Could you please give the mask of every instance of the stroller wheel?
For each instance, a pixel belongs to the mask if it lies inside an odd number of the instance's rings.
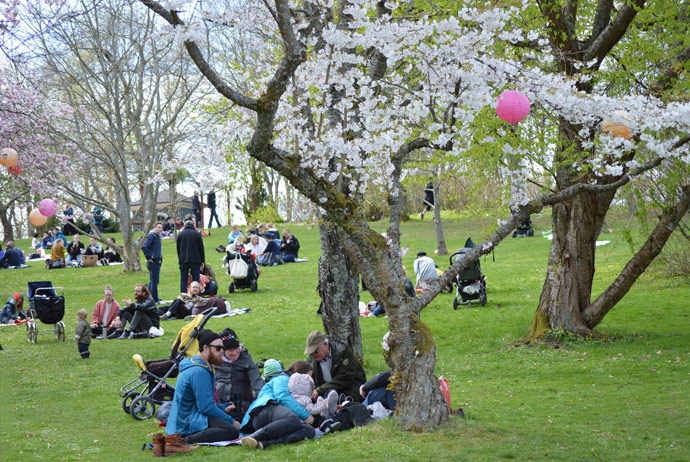
[[[459,307],[459,303],[456,296],[453,301],[453,306],[454,310],[457,310]]]
[[[229,293],[234,293],[235,287],[233,282],[230,282],[228,290],[229,290]]]
[[[60,321],[54,325],[54,334],[56,339],[60,341],[65,341],[65,327],[63,322],[61,321]]]
[[[126,394],[122,401],[122,406],[123,410],[126,414],[130,414],[131,410],[131,406],[132,402],[135,398],[139,396],[139,392],[131,392],[127,394]]]
[[[258,288],[257,286],[257,282],[256,281],[252,281],[250,285],[250,288],[252,292],[256,292]]]
[[[487,298],[486,293],[485,291],[480,294],[480,302],[482,307],[486,306],[487,302]]]
[[[137,420],[145,420],[149,418],[154,415],[155,411],[155,404],[152,399],[147,396],[139,396],[134,398],[131,404],[130,408],[130,412],[133,417]]]
[[[29,343],[34,343],[33,340],[33,332],[32,325],[31,323],[27,323],[26,330],[27,341],[31,342]]]

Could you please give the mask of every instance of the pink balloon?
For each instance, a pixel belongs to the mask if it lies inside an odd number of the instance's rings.
[[[509,123],[517,123],[524,119],[528,114],[530,110],[530,102],[524,94],[514,90],[505,90],[498,98],[498,105],[495,110],[498,116],[503,120]]]
[[[38,209],[41,215],[48,217],[55,215],[57,211],[57,203],[53,199],[47,198],[40,201],[38,205]]]

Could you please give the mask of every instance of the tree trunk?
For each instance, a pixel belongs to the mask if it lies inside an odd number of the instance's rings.
[[[349,345],[359,362],[363,364],[363,351],[361,333],[359,323],[359,300],[358,283],[355,276],[356,271],[338,241],[336,231],[331,227],[324,225],[320,225],[320,238],[322,254],[319,260],[319,284],[318,289],[321,300],[320,312],[322,317],[325,333],[329,337],[343,341]]]
[[[14,231],[10,220],[8,214],[8,208],[0,208],[0,222],[2,225],[4,233],[3,242],[14,241]]]
[[[122,256],[124,263],[123,268],[123,272],[138,272],[142,271],[142,267],[139,256],[138,247],[134,241],[134,234],[132,220],[132,216],[126,191],[118,187],[117,194],[117,203],[121,233],[123,241],[122,246]],[[144,204],[142,202],[142,209]]]
[[[443,232],[441,217],[440,199],[439,195],[440,191],[440,182],[438,181],[434,183],[434,206],[433,213],[436,237],[437,239],[437,255],[447,255],[448,253]]]

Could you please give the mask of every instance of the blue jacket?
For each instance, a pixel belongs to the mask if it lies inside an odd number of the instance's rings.
[[[58,234],[52,237],[52,241],[53,243],[57,241],[58,239],[62,239],[65,247],[68,245],[68,242],[64,234],[60,231],[58,231]]]
[[[19,249],[15,247],[15,248],[7,248],[3,257],[3,261],[9,266],[19,266],[25,264],[25,260],[23,252]]]
[[[232,424],[235,420],[224,412],[224,407],[214,404],[214,386],[215,374],[212,368],[203,361],[200,356],[196,355],[190,358],[185,358],[180,364],[180,373],[175,386],[175,392],[165,431],[171,435],[177,433],[187,435],[208,429],[208,417],[214,417],[220,418]]]
[[[148,233],[146,238],[142,247],[142,251],[147,259],[152,259],[157,263],[161,263],[162,259],[162,243],[160,235],[153,230]]]
[[[266,378],[267,382],[261,390],[257,398],[248,409],[241,423],[241,431],[248,433],[252,433],[244,428],[249,422],[252,414],[258,412],[258,408],[265,406],[270,401],[274,401],[292,411],[302,420],[308,418],[311,414],[294,399],[290,393],[288,386],[289,376],[284,372],[272,377]]]

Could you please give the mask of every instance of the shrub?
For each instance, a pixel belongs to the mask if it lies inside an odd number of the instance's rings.
[[[250,214],[247,218],[247,223],[285,223],[284,219],[280,216],[276,208],[272,206],[264,206],[259,208],[255,211]]]

